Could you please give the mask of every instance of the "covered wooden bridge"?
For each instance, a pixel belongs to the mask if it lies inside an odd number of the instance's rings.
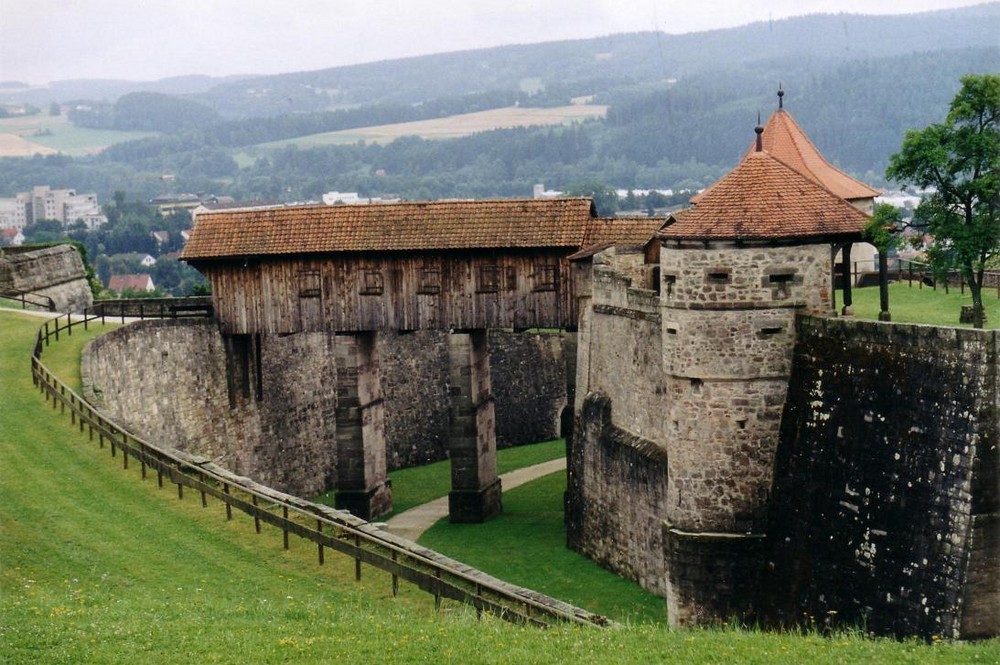
[[[449,335],[450,453],[452,467],[451,520],[480,522],[501,511],[501,489],[496,470],[494,421],[487,329],[575,329],[579,314],[567,257],[599,238],[606,239],[616,226],[632,229],[635,223],[598,219],[588,197],[540,200],[476,200],[363,205],[248,208],[201,214],[181,257],[206,275],[212,284],[215,312],[230,349],[244,366],[253,364],[260,335],[324,332],[335,335],[339,382],[337,407],[338,505],[370,520],[391,508],[391,491],[386,478],[384,413],[378,359],[379,331],[448,330]],[[652,237],[656,221],[644,220]]]

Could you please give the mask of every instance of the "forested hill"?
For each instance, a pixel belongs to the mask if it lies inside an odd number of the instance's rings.
[[[197,100],[231,117],[318,110],[340,105],[387,103],[417,103],[436,98],[484,91],[525,89],[563,100],[578,95],[606,94],[629,84],[680,79],[710,72],[770,63],[776,60],[794,61],[806,68],[860,59],[885,57],[930,50],[999,46],[1000,2],[959,9],[898,16],[814,15],[713,31],[675,35],[656,32],[613,35],[601,38],[483,49],[242,80],[221,85],[195,96]]]
[[[199,89],[177,94],[185,79],[172,80],[174,94],[131,92],[108,104],[95,103],[69,113],[72,122],[93,128],[159,132],[157,136],[117,144],[96,156],[74,159],[60,155],[0,159],[0,196],[10,196],[42,182],[96,192],[103,201],[120,189],[145,199],[165,193],[205,192],[248,200],[314,201],[329,190],[418,199],[528,195],[534,182],[577,193],[613,188],[695,188],[707,185],[733,166],[752,141],[757,112],[765,118],[775,106],[778,82],[784,85],[786,106],[829,160],[872,184],[880,185],[889,156],[898,150],[905,131],[941,120],[965,73],[1000,73],[1000,1],[965,9],[888,18],[820,15],[681,36],[649,33],[472,51],[229,82],[209,88],[203,78],[192,79]],[[580,95],[609,106],[607,118],[570,127],[497,130],[451,140],[400,139],[387,145],[366,144],[314,147],[304,138],[297,148],[288,141],[323,132],[446,116],[519,104],[526,106],[563,105]],[[281,150],[261,144],[285,139]]]

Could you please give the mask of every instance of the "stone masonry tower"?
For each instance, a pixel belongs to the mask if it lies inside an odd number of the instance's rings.
[[[780,419],[790,375],[796,313],[832,314],[831,247],[859,239],[867,216],[848,202],[763,150],[758,126],[758,144],[733,171],[698,196],[695,207],[674,216],[658,235],[660,241],[662,346],[667,404],[665,419],[668,477],[664,542],[666,562],[668,615],[674,625],[696,625],[743,615],[752,603],[764,526],[761,518],[770,490]]]

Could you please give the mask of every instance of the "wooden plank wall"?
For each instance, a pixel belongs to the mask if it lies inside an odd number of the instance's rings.
[[[577,312],[566,252],[538,250],[513,253],[371,255],[341,255],[311,258],[299,256],[233,263],[202,264],[197,267],[211,280],[216,313],[226,334],[385,330],[513,328],[574,328]]]

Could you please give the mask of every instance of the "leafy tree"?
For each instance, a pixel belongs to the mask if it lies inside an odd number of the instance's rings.
[[[903,227],[902,217],[900,211],[890,204],[880,203],[875,206],[873,214],[866,225],[863,232],[865,239],[878,249],[880,284],[880,307],[879,320],[886,321],[891,320],[889,309],[888,292],[888,252],[897,245],[899,234]]]
[[[36,222],[26,225],[23,231],[25,238],[25,242],[29,244],[36,244],[56,242],[66,238],[62,222],[55,220],[41,219]]]
[[[917,217],[926,222],[934,241],[928,252],[928,258],[938,271],[955,267],[962,272],[970,286],[973,303],[973,325],[982,329],[985,319],[982,297],[984,275],[987,262],[1000,252],[1000,75],[970,75],[962,77],[960,90],[953,100],[944,122],[930,125],[924,129],[907,131],[900,152],[892,156],[886,174],[888,179],[934,189],[918,208]]]
[[[593,197],[598,216],[611,216],[618,208],[618,197],[615,189],[602,183],[594,182],[583,182],[572,185],[567,193],[571,196],[578,196]]]

